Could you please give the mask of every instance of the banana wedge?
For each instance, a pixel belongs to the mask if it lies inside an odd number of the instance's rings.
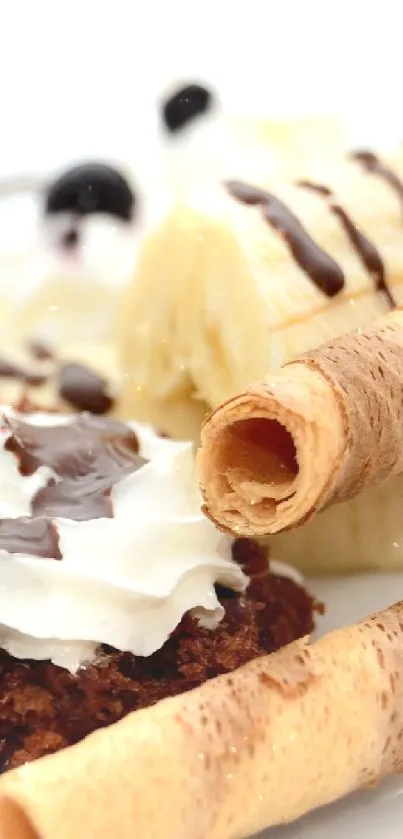
[[[150,236],[140,258],[136,275],[124,303],[121,332],[122,361],[127,375],[126,407],[136,408],[136,394],[146,391],[150,405],[186,393],[183,410],[197,399],[213,408],[252,381],[258,380],[291,358],[331,338],[370,324],[376,316],[389,310],[391,303],[403,304],[403,157],[398,154],[391,164],[394,177],[401,178],[402,195],[381,173],[369,170],[363,161],[346,158],[328,165],[307,183],[308,169],[304,174],[305,184],[267,178],[258,185],[262,198],[248,203],[233,196],[239,186],[209,185],[195,187]],[[336,287],[327,291],[311,277],[305,261],[295,257],[288,233],[278,229],[278,219],[268,219],[273,198],[299,225],[298,234],[305,236],[304,247],[315,247],[316,273],[333,271]],[[370,254],[361,252],[364,239]],[[353,242],[354,233],[361,241]]]
[[[271,536],[268,541],[273,555],[297,566],[311,575],[336,574],[370,569],[377,570],[396,570],[403,567],[403,521],[402,514],[403,492],[403,475],[388,480],[385,484],[365,490],[360,496],[353,500],[329,508],[318,515],[315,519],[296,530]]]

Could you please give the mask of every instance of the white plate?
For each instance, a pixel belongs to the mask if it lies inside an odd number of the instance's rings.
[[[393,777],[374,790],[365,790],[312,814],[292,825],[267,831],[260,835],[259,839],[401,839],[403,820],[403,777]],[[310,589],[327,604],[327,614],[321,621],[320,632],[328,631],[355,621],[372,611],[386,607],[403,596],[403,573],[369,574],[345,578],[310,581]]]

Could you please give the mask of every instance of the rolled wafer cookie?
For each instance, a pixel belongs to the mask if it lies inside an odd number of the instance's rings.
[[[199,474],[207,514],[223,529],[250,535],[260,536],[296,527],[308,521],[327,506],[353,498],[363,490],[403,471],[403,310],[395,310],[367,330],[352,333],[301,357],[222,405],[207,421],[202,430],[202,447],[199,453]]]
[[[3,839],[107,839],[114,835],[126,839],[226,839],[241,839],[263,828],[293,820],[360,787],[372,785],[388,774],[403,771],[403,602],[354,626],[329,634],[311,646],[308,639],[300,640],[272,655],[255,660],[230,675],[221,676],[188,693],[160,702],[147,710],[136,712],[117,724],[91,735],[78,745],[9,773],[0,782],[0,834]]]

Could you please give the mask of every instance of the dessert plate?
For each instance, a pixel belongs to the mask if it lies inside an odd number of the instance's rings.
[[[291,825],[266,831],[259,835],[259,839],[351,839],[400,839],[403,820],[403,778],[396,776],[379,785],[376,789],[365,790],[354,794],[335,804],[324,808]],[[327,613],[321,620],[318,629],[319,634],[356,621],[372,611],[384,608],[400,598],[403,591],[403,572],[387,574],[381,573],[366,574],[350,577],[330,578],[310,581],[310,589],[327,605]]]

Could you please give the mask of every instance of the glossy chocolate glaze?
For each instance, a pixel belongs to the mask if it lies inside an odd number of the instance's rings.
[[[396,193],[403,205],[403,182],[393,170],[382,162],[372,151],[366,150],[359,150],[352,153],[351,158],[358,163],[368,172],[376,175],[382,178]]]
[[[305,229],[299,220],[283,202],[271,193],[237,181],[229,181],[226,185],[229,192],[233,197],[245,204],[261,206],[264,217],[271,226],[280,233],[287,244],[297,264],[301,267],[311,280],[326,296],[331,297],[336,295],[343,289],[345,282],[343,272],[338,263],[316,243]]]
[[[374,244],[369,240],[347,212],[339,203],[329,200],[329,209],[339,220],[351,243],[368,272],[374,283],[376,291],[382,292],[391,308],[396,307],[396,302],[386,280],[386,273],[384,263],[378,250]],[[309,181],[298,181],[297,185],[303,188],[308,189],[326,198],[332,199],[333,195],[332,191],[324,185]]]
[[[138,454],[139,443],[136,435],[126,426],[117,422],[83,415],[68,424],[47,427],[28,424],[19,419],[5,420],[5,427],[11,432],[5,443],[5,449],[15,455],[21,476],[30,476],[41,466],[49,467],[56,476],[49,479],[46,485],[37,491],[31,502],[32,525],[26,517],[0,521],[0,547],[12,553],[19,552],[18,546],[23,545],[24,553],[36,556],[51,556],[58,559],[50,518],[61,517],[81,521],[114,516],[110,490],[114,484],[143,466],[147,461]]]
[[[43,518],[20,517],[9,519],[0,519],[0,550],[4,550],[12,554],[32,555],[38,557],[60,560],[62,556],[59,546],[59,539],[57,531],[54,525],[50,520]]]
[[[31,386],[39,386],[43,384],[47,381],[47,376],[39,373],[31,372],[5,358],[0,358],[0,378],[13,379],[19,380]]]
[[[108,385],[107,381],[85,365],[74,363],[68,363],[61,365],[59,371],[59,392],[61,397],[73,407],[80,411],[88,411],[95,415],[106,414],[113,406],[113,400],[108,391]]]

